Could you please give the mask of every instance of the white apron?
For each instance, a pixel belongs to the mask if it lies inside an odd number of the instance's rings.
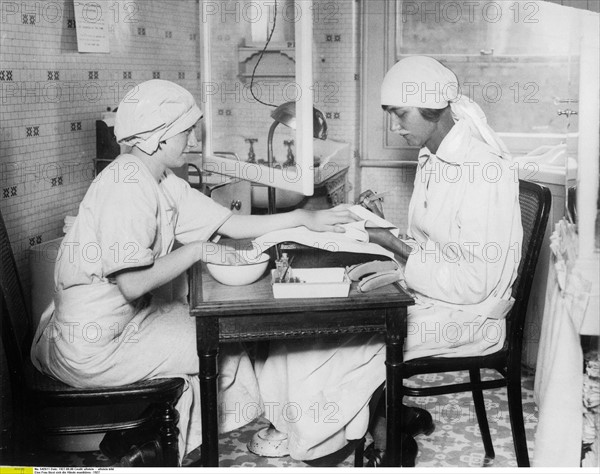
[[[179,450],[181,458],[202,443],[201,422],[195,320],[189,316],[189,306],[180,299],[165,300],[158,295],[170,293],[159,289],[154,296],[131,303],[126,301],[115,282],[106,276],[119,269],[147,264],[171,251],[175,238],[184,243],[197,239],[205,240],[230,216],[230,212],[189,187],[184,181],[169,172],[160,186],[141,163],[130,154],[116,159],[115,168],[100,175],[93,183],[81,204],[76,222],[63,241],[55,274],[56,290],[53,304],[42,315],[31,350],[32,363],[41,371],[75,387],[116,386],[147,379],[178,376],[186,380],[185,391],[175,407],[179,413]],[[226,345],[221,350],[219,361],[219,382],[221,406],[220,429],[225,432],[252,421],[224,407],[259,403],[259,391],[251,363],[246,353],[238,346]],[[99,259],[90,249],[101,252]]]
[[[468,129],[456,124],[438,148],[438,156],[433,155],[421,157],[409,210],[409,234],[415,241],[419,250],[409,257],[405,270],[405,285],[417,303],[408,308],[408,322],[404,360],[428,356],[467,356],[493,353],[501,348],[505,339],[505,317],[513,303],[510,293],[516,274],[520,256],[518,252],[522,239],[517,179],[506,161],[501,159],[484,143],[472,138]],[[365,434],[369,420],[368,404],[373,393],[385,379],[385,348],[383,336],[355,336],[334,341],[275,343],[258,376],[266,416],[278,430],[288,434],[291,457],[301,460],[310,460],[329,454],[343,447],[348,440],[360,438]],[[289,406],[302,409],[295,418],[284,412]],[[501,169],[500,176],[481,174],[482,170],[491,171]],[[492,251],[501,248],[500,259]]]

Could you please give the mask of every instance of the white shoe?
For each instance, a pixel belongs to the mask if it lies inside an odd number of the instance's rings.
[[[287,434],[278,431],[272,427],[269,427],[258,430],[253,436],[251,440],[247,445],[248,450],[253,453],[260,456],[277,458],[284,457],[289,455],[288,442]]]

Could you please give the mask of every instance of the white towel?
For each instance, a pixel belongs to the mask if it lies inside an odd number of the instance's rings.
[[[391,223],[359,205],[350,207],[351,212],[362,219],[342,226],[347,230],[343,233],[331,232],[315,232],[303,226],[270,232],[254,240],[253,245],[254,252],[261,253],[274,245],[284,242],[294,242],[304,245],[334,252],[348,252],[381,255],[394,259],[394,253],[374,243],[370,243],[367,229],[376,227],[387,229],[396,237],[400,236],[398,228]]]

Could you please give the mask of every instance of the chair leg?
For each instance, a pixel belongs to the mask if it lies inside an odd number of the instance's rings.
[[[485,404],[482,391],[480,390],[472,390],[472,394],[474,402],[476,414],[484,446],[485,454],[484,466],[491,465],[495,457],[495,453],[492,442],[485,408]],[[481,378],[479,369],[469,369],[471,383],[481,383]]]
[[[354,456],[354,467],[363,467],[364,450],[365,446],[366,439],[364,436],[358,443],[355,449]]]
[[[179,467],[179,454],[178,439],[179,431],[177,427],[177,424],[179,420],[179,415],[172,402],[168,402],[161,406],[160,421],[160,437],[163,454],[165,467]]]
[[[517,460],[518,467],[530,467],[527,443],[523,417],[522,396],[520,374],[517,375],[511,374],[508,379],[507,392],[509,416],[512,430],[515,452]]]

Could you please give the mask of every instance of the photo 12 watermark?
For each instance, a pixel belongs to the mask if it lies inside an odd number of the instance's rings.
[[[412,21],[435,23],[475,23],[479,22],[496,23],[503,21],[510,21],[516,23],[538,23],[540,8],[537,1],[508,1],[402,1],[400,16],[402,24]]]
[[[1,0],[0,5],[0,19],[1,23],[17,22],[22,23],[33,23],[37,25],[62,23],[65,19],[72,20],[72,10],[65,6],[65,2],[51,1],[32,1],[28,0],[18,1],[11,1]],[[140,19],[140,3],[133,1],[93,1],[75,0],[72,5],[77,8],[81,7],[82,15],[81,20],[93,25],[105,20],[113,23],[138,23]]]
[[[340,1],[324,1],[316,2],[308,1],[262,0],[254,0],[246,1],[238,0],[200,1],[200,22],[205,23],[245,23],[254,24],[273,21],[276,12],[278,21],[289,23],[297,23],[306,14],[310,12],[315,23],[334,24],[340,22]]]

